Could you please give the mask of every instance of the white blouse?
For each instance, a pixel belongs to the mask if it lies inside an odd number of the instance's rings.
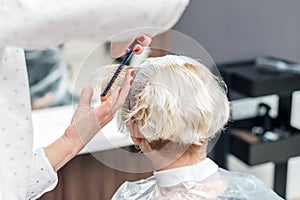
[[[142,27],[157,27],[161,29],[151,29],[137,30],[126,35],[126,37],[134,37],[141,32],[147,33],[158,32],[171,28],[178,20],[190,0],[93,0],[78,1],[70,0],[53,0],[49,1],[29,0],[0,0],[0,103],[1,107],[0,124],[0,199],[6,200],[23,199],[36,199],[45,192],[54,188],[57,182],[57,176],[45,155],[43,148],[32,153],[33,128],[32,130],[30,99],[25,60],[23,49],[38,49],[47,48],[64,42],[68,40],[86,38],[97,39],[100,43],[118,33]]]

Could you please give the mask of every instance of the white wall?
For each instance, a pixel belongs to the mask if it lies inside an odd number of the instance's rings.
[[[300,62],[300,1],[298,0],[214,0],[191,0],[190,4],[180,21],[175,27],[175,29],[190,36],[202,44],[211,55],[216,62],[220,62],[245,59],[263,55],[270,55],[283,57]]]

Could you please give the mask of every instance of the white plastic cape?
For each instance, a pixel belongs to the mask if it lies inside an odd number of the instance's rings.
[[[134,182],[125,182],[118,190],[112,198],[114,200],[134,200],[138,199],[145,200],[156,199],[154,200],[168,199],[177,200],[188,199],[193,200],[197,199],[206,200],[210,199],[217,200],[221,199],[224,200],[232,200],[236,199],[241,200],[256,200],[260,199],[269,200],[278,200],[283,198],[280,197],[255,176],[242,173],[232,172],[227,171],[218,167],[214,162],[207,158],[203,161],[195,165],[178,168],[156,172],[151,177]]]

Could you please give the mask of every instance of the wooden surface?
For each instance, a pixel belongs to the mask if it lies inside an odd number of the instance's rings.
[[[40,199],[43,200],[103,200],[110,199],[122,183],[127,180],[129,181],[133,181],[148,177],[152,175],[152,173],[145,173],[141,174],[127,173],[118,171],[106,166],[89,154],[85,154],[76,157],[65,166],[58,172],[59,181],[57,186],[54,190],[43,195]],[[131,162],[130,164],[134,167],[136,167],[137,163]],[[115,150],[108,150],[113,155]]]

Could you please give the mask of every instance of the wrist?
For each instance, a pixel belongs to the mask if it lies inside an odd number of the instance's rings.
[[[75,131],[72,127],[72,125],[70,125],[65,132],[64,135],[62,135],[60,139],[64,145],[66,149],[71,155],[75,155],[81,151],[84,147],[84,143],[82,142],[77,134],[78,133],[73,134],[74,133],[69,133]],[[77,135],[75,136],[74,136],[75,134]]]
[[[49,145],[44,149],[47,157],[51,164],[54,170],[57,171],[62,167],[74,157],[83,149],[84,145],[84,144],[80,139],[77,133],[76,128],[74,124],[71,124],[66,130],[64,134],[58,139],[56,141]]]
[[[62,167],[74,157],[76,156],[79,151],[83,148],[83,144],[76,143],[70,140],[64,135],[51,144],[44,148],[45,152],[46,155],[52,166],[55,171],[57,171]]]

